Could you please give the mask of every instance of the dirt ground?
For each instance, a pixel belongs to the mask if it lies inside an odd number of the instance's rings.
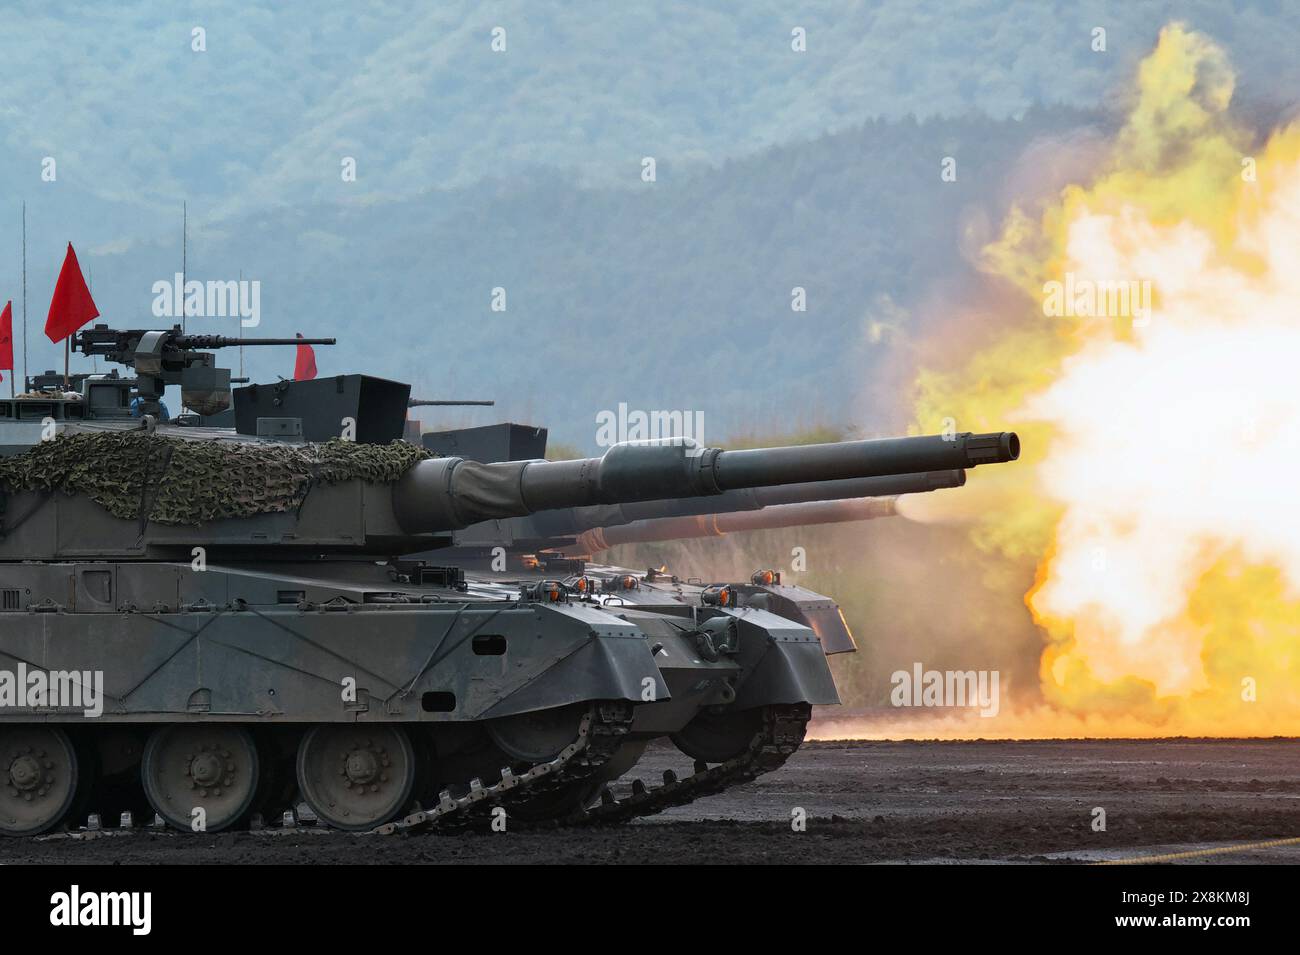
[[[1188,863],[1298,862],[1300,854],[1300,740],[1146,740],[982,742],[808,742],[783,769],[736,790],[623,827],[539,832],[469,833],[382,837],[319,832],[312,828],[198,836],[140,831],[87,838],[64,835],[0,841],[0,863],[280,863],[299,864],[396,863],[861,863],[1078,862],[1141,857]],[[689,772],[684,756],[666,747],[648,752],[637,773],[653,784],[667,767]],[[790,820],[797,809],[807,814],[806,832],[794,832]],[[1097,809],[1105,812],[1105,831],[1094,830]],[[1290,844],[1257,845],[1291,838]]]

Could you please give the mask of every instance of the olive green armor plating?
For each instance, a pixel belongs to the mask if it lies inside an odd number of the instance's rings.
[[[1011,461],[1019,452],[1014,434],[901,438],[808,447],[724,452],[684,442],[618,445],[597,459],[486,463],[434,455],[406,443],[305,442],[286,420],[256,417],[254,434],[193,419],[168,424],[122,411],[132,380],[82,375],[80,398],[56,393],[8,402],[0,422],[0,497],[0,832],[22,836],[80,823],[88,806],[106,819],[158,817],[178,829],[217,831],[304,806],[323,823],[343,830],[417,829],[477,820],[499,807],[519,821],[616,821],[717,790],[776,767],[798,745],[811,706],[839,701],[815,630],[722,592],[656,609],[542,578],[506,591],[441,562],[404,556],[446,548],[460,529],[551,512],[697,499],[825,481],[853,481]],[[213,376],[210,355],[193,374],[194,349],[234,345],[235,341],[170,333],[116,333],[99,325],[81,343],[97,354],[135,357],[149,373],[149,407],[158,407],[169,374],[195,386]],[[648,740],[669,736],[696,761],[697,774],[623,800],[600,797],[603,786],[630,767]],[[265,407],[267,391],[235,395],[234,413]],[[277,408],[299,391],[318,383],[292,383],[273,391]],[[217,410],[231,402],[206,394],[204,405]]]

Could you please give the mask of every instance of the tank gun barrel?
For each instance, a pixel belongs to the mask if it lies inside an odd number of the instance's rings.
[[[772,506],[863,498],[887,497],[963,486],[967,480],[965,470],[948,470],[810,482],[730,490],[712,498],[630,503],[617,508],[579,508],[571,512],[580,530],[650,519],[752,511]]]
[[[575,536],[589,530],[623,525],[636,521],[749,511],[776,505],[902,495],[964,486],[966,479],[965,470],[947,470],[770,486],[726,491],[715,497],[660,500],[609,506],[605,505],[548,511],[517,520],[511,530],[512,539],[535,540]],[[465,542],[494,538],[500,530],[495,527],[486,527],[480,535],[473,528],[464,535]]]
[[[402,529],[408,534],[459,529],[484,520],[530,515],[536,511],[684,498],[710,498],[732,490],[960,469],[1015,460],[1019,454],[1019,438],[1012,432],[986,434],[933,435],[737,451],[700,447],[690,440],[616,445],[599,458],[552,462],[536,461],[485,464],[454,458],[426,459],[408,470],[394,490],[394,513]]]
[[[762,507],[778,505],[860,498],[894,496],[912,493],[925,493],[936,490],[962,487],[966,482],[966,470],[953,469],[856,479],[845,479],[779,486],[754,488],[751,492],[756,503]]]
[[[724,489],[788,484],[972,467],[1015,460],[1019,454],[1019,438],[1013,431],[988,434],[962,434],[901,437],[850,442],[761,449],[728,451],[719,455],[716,468],[719,483]]]
[[[587,530],[581,534],[573,545],[563,550],[570,555],[592,555],[622,544],[714,537],[736,532],[822,524],[857,522],[892,516],[897,513],[894,498],[862,498],[862,499],[815,501],[772,505],[756,510],[639,520],[624,525]]]

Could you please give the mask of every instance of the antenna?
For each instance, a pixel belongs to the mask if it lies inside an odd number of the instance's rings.
[[[87,281],[88,289],[91,293],[93,299],[93,271],[88,264],[87,269]],[[98,373],[97,361],[97,357],[92,354],[92,367],[95,373]]]
[[[182,248],[182,276],[181,293],[182,330],[184,333],[186,326],[185,289],[186,283],[187,261],[187,202],[183,202],[183,225]]]
[[[22,309],[23,331],[23,367],[26,391],[28,378],[27,343],[27,277],[26,254],[26,204],[24,200],[22,207]]]

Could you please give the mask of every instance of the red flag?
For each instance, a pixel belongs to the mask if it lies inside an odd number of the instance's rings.
[[[0,370],[13,370],[12,325],[12,304],[10,300],[0,312]],[[1,382],[4,376],[0,375]]]
[[[82,275],[73,247],[69,242],[64,262],[57,281],[44,332],[51,341],[56,343],[65,339],[100,314],[97,309]]]
[[[300,344],[296,346],[297,352],[293,380],[310,380],[315,378],[317,374],[314,351],[310,344]],[[296,333],[296,338],[303,338],[302,333]]]

